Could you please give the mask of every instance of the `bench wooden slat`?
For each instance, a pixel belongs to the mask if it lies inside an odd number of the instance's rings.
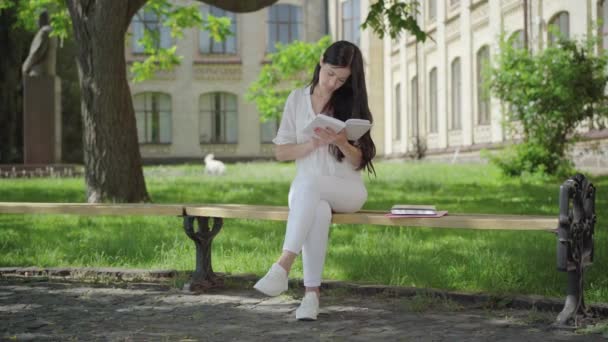
[[[446,228],[481,229],[512,230],[536,230],[553,231],[558,225],[558,217],[550,216],[490,215],[486,214],[452,214],[439,218],[387,218],[384,211],[366,211],[349,214],[333,214],[332,223],[349,224],[362,224],[396,226],[410,226]],[[289,208],[276,206],[230,205],[199,205],[197,206],[185,206],[186,215],[197,216],[204,216],[228,218],[276,220],[286,222]]]
[[[373,225],[403,226],[422,227],[447,228],[478,229],[491,230],[529,230],[554,231],[558,224],[558,219],[555,217],[539,216],[494,215],[472,214],[451,214],[438,218],[392,218],[386,217],[384,211],[362,215],[364,213],[350,214],[338,214],[334,215],[333,223],[342,223],[346,224],[350,223],[357,224],[363,223]]]
[[[67,214],[90,215],[104,215],[117,216],[138,215],[179,216],[183,214],[183,205],[165,204],[109,204],[71,203],[48,203],[26,202],[0,202],[0,213],[13,214]]]
[[[247,205],[214,204],[213,204],[208,205],[201,205],[185,206],[185,214],[192,216],[205,216],[226,218],[257,219],[282,221],[286,221],[288,216],[288,208],[281,206],[269,206]]]
[[[67,214],[90,215],[138,215],[179,216],[185,213],[191,216],[203,216],[242,219],[254,219],[286,221],[288,216],[288,208],[281,206],[248,205],[240,204],[192,204],[188,205],[168,204],[110,204],[64,203],[8,202],[0,202],[0,213],[15,214]],[[342,224],[361,224],[395,226],[476,229],[501,230],[536,230],[553,231],[558,225],[558,218],[551,216],[468,214],[452,214],[439,218],[387,218],[384,211],[366,211],[348,214],[334,214],[331,222]]]

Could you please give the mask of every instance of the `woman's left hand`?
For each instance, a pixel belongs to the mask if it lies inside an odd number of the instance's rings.
[[[323,128],[316,128],[315,131],[316,135],[324,142],[328,144],[333,144],[339,147],[344,146],[349,143],[348,142],[345,129],[343,129],[337,133],[330,128],[321,129]]]

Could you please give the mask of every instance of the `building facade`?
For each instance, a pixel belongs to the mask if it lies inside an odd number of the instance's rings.
[[[430,38],[424,43],[417,42],[411,34],[402,34],[398,39],[380,38],[369,30],[359,29],[374,0],[281,0],[273,6],[253,13],[233,14],[205,5],[200,6],[201,13],[232,17],[234,35],[221,43],[213,42],[205,31],[189,30],[177,43],[178,53],[183,56],[182,64],[171,72],[161,72],[152,80],[131,84],[142,156],[146,160],[193,160],[212,152],[221,159],[271,158],[272,141],[277,129],[277,122],[260,123],[255,105],[244,98],[248,85],[255,80],[276,42],[288,43],[294,40],[315,41],[329,33],[334,40],[350,40],[361,48],[364,58],[370,108],[374,117],[372,133],[377,149],[377,155],[392,158],[421,155],[429,159],[467,160],[478,161],[481,148],[500,147],[510,140],[503,124],[505,118],[501,103],[487,94],[482,82],[483,65],[492,64],[498,51],[500,35],[504,35],[534,51],[542,49],[553,39],[549,27],[554,26],[564,35],[575,39],[597,32],[603,37],[600,49],[608,45],[608,0],[421,0],[417,21]],[[590,140],[577,144],[573,152],[577,165],[600,171],[608,167],[608,145],[605,132],[592,132]],[[157,18],[141,12],[133,22],[127,55],[128,62],[143,59],[142,48],[134,42],[143,34],[143,25],[158,25]],[[170,46],[172,42],[167,30],[159,27],[162,46]],[[597,29],[599,21],[606,23]],[[179,0],[185,4],[190,0]]]
[[[149,161],[191,160],[202,158],[208,153],[213,153],[220,159],[241,159],[272,156],[272,143],[277,127],[277,122],[261,123],[255,104],[244,99],[247,88],[257,77],[264,64],[268,62],[267,55],[275,50],[275,42],[288,43],[295,40],[316,41],[327,34],[327,17],[326,2],[322,0],[280,0],[276,5],[252,13],[240,14],[231,13],[203,4],[199,5],[203,18],[209,13],[215,16],[229,16],[232,20],[232,30],[235,34],[220,43],[213,41],[207,32],[200,30],[186,30],[184,37],[172,42],[168,29],[163,27],[155,15],[141,11],[135,17],[130,28],[131,37],[127,42],[127,61],[131,62],[144,59],[143,48],[136,43],[143,34],[144,26],[159,31],[161,48],[177,43],[177,53],[183,57],[181,64],[172,71],[157,73],[153,79],[131,84],[142,159]],[[190,1],[176,1],[181,4],[199,3]]]
[[[384,104],[385,108],[384,143],[386,156],[398,157],[422,152],[430,159],[452,159],[456,156],[466,159],[479,159],[479,149],[498,147],[513,138],[506,134],[503,123],[505,119],[501,104],[498,100],[486,95],[487,91],[483,84],[484,64],[492,64],[498,51],[501,35],[512,37],[514,42],[523,46],[526,40],[530,50],[537,51],[546,47],[554,37],[549,27],[554,26],[562,35],[572,38],[581,38],[592,33],[598,33],[603,37],[601,45],[606,45],[606,23],[597,29],[598,21],[608,23],[606,1],[588,0],[578,1],[546,0],[421,0],[417,22],[431,38],[422,43],[416,42],[412,34],[404,34],[398,40],[384,39]],[[606,144],[601,140],[578,144],[573,153],[578,166],[606,169]],[[596,132],[593,136],[602,139],[605,135]],[[595,153],[588,148],[596,144]]]

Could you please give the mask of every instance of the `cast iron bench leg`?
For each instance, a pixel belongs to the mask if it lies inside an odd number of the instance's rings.
[[[577,319],[579,314],[585,316],[589,314],[584,302],[584,269],[593,263],[594,242],[593,238],[596,219],[595,210],[595,187],[582,175],[578,174],[563,183],[560,189],[560,207],[559,226],[557,230],[557,269],[568,273],[568,284],[566,300],[563,309],[558,315],[555,323],[559,326],[566,326],[572,323],[578,325]]]
[[[213,227],[209,225],[210,217],[197,217],[184,215],[183,219],[184,229],[188,237],[194,241],[196,248],[196,269],[192,276],[190,287],[190,291],[199,292],[215,287],[221,287],[223,284],[223,279],[218,276],[213,272],[211,256],[211,246],[213,238],[220,232],[223,222],[223,218],[213,218]],[[198,230],[194,231],[194,223],[195,219],[198,223]]]

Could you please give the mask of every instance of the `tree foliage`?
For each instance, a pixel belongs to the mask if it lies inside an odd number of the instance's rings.
[[[255,102],[263,122],[272,119],[280,118],[283,110],[284,104],[290,91],[303,85],[310,82],[312,74],[316,65],[319,61],[322,54],[331,43],[331,37],[325,36],[315,43],[296,41],[286,45],[277,44],[277,52],[269,55],[268,58],[270,62],[263,67],[256,81],[251,84],[246,95],[247,99]]]
[[[64,0],[30,0],[26,1],[10,0],[0,0],[0,10],[12,8],[16,11],[18,18],[17,25],[29,31],[35,32],[38,27],[38,16],[44,8],[51,14],[50,18],[53,29],[51,35],[63,40],[71,34],[71,20]]]
[[[372,3],[368,16],[361,26],[362,29],[371,28],[382,39],[386,33],[393,39],[397,39],[403,31],[407,31],[414,35],[417,41],[425,42],[427,35],[419,26],[416,19],[419,12],[418,8],[420,5],[418,1],[405,2],[396,0],[379,0],[373,4]]]
[[[508,175],[517,175],[523,172],[546,172],[550,174],[559,174],[565,172],[572,165],[566,155],[567,149],[576,138],[576,129],[585,121],[600,117],[606,117],[607,111],[605,90],[608,79],[606,71],[607,59],[605,55],[595,55],[593,39],[574,41],[561,38],[558,42],[535,54],[515,47],[508,41],[503,38],[496,66],[492,71],[490,84],[493,93],[505,103],[510,126],[516,123],[520,124],[524,142],[513,147],[502,157],[492,158]]]
[[[212,38],[217,41],[223,41],[225,37],[234,34],[230,30],[231,19],[227,17],[216,17],[210,14],[205,19],[201,15],[198,4],[184,5],[177,5],[168,0],[149,0],[141,11],[135,15],[140,16],[145,10],[153,13],[162,20],[162,25],[170,29],[172,39],[182,39],[185,28],[196,28],[202,30],[207,30]],[[131,66],[130,71],[135,82],[140,82],[152,78],[157,71],[162,70],[171,70],[181,63],[182,56],[178,55],[176,45],[166,48],[160,47],[160,35],[158,30],[154,30],[146,27],[142,38],[137,41],[143,46],[144,54],[148,57],[143,61],[135,61]]]
[[[230,19],[226,17],[216,17],[210,14],[206,18],[202,18],[199,8],[200,4],[179,5],[169,0],[149,0],[141,10],[134,16],[141,16],[143,12],[150,12],[161,19],[161,24],[170,30],[171,38],[175,40],[183,37],[184,29],[195,28],[208,31],[211,37],[217,41],[222,41],[228,36],[233,34],[230,30]],[[160,46],[160,34],[156,28],[144,27],[143,36],[137,41],[143,48],[145,59],[141,61],[134,61],[130,67],[130,71],[133,81],[140,82],[151,78],[160,70],[169,71],[181,63],[182,56],[178,55],[176,45],[164,48]],[[71,36],[71,19],[63,0],[42,0],[20,1],[0,0],[0,10],[4,8],[16,7],[19,19],[19,25],[31,31],[36,31],[38,15],[43,8],[49,11],[53,30],[51,34],[62,40]]]

